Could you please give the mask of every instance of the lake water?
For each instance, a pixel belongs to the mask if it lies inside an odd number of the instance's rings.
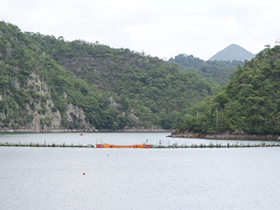
[[[92,209],[201,209],[280,209],[280,203],[280,166],[280,147],[249,148],[157,149],[104,149],[86,148],[0,147],[0,209],[16,210],[21,209],[44,209],[48,210],[59,209],[76,210]],[[170,133],[85,133],[83,137],[76,133],[55,134],[0,134],[0,142],[29,143],[55,143],[94,144],[98,141],[113,144],[140,144],[147,140],[155,145],[161,139],[163,143],[194,144],[204,144],[215,143],[217,140],[165,138]],[[217,141],[217,143],[225,144],[229,142],[236,143],[237,141]],[[260,141],[248,141],[252,143],[260,143]]]

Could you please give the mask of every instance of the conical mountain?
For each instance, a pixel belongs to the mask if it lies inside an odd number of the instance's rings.
[[[236,44],[232,44],[230,45],[224,49],[220,51],[210,58],[209,60],[226,61],[240,60],[241,61],[246,60],[244,59],[248,60],[254,57],[254,54],[248,51],[242,47]]]

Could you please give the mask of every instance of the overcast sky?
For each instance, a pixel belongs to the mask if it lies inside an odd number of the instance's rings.
[[[80,39],[90,42],[99,42],[114,48],[128,48],[135,51],[144,52],[152,56],[157,56],[164,59],[168,59],[182,53],[194,56],[206,60],[222,49],[233,43],[241,46],[254,54],[260,52],[268,44],[274,46],[275,41],[280,39],[280,0],[275,0],[0,0],[0,20],[17,25],[22,31],[39,32],[46,35],[63,36],[65,40],[71,41],[76,39]]]

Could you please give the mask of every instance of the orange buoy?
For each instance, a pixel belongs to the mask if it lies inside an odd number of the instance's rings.
[[[82,174],[85,175],[85,173]]]

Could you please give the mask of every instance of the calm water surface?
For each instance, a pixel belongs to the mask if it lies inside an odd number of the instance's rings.
[[[280,148],[257,148],[173,149],[105,149],[83,148],[36,148],[0,147],[0,209],[24,209],[28,210],[33,209],[123,209],[280,209],[280,183],[279,179],[280,169],[280,160],[279,156]],[[169,133],[87,133],[83,136],[69,134],[0,134],[0,142],[43,143],[68,143],[95,144],[96,139],[104,143],[119,144],[134,144],[143,143],[147,139],[153,143],[157,143],[160,139],[164,142],[183,144],[202,143],[209,144],[210,140],[198,139],[184,139],[164,138]],[[217,141],[225,144],[230,141]],[[211,141],[216,144],[216,139]]]
[[[86,145],[88,144],[105,143],[123,145],[138,144],[145,143],[148,139],[148,143],[155,144],[159,144],[159,140],[164,145],[178,143],[178,145],[182,145],[203,144],[209,145],[209,143],[226,145],[227,143],[234,144],[238,142],[244,144],[250,143],[251,144],[258,144],[262,142],[262,141],[257,141],[252,140],[248,141],[232,140],[215,140],[199,139],[189,138],[191,139],[183,138],[171,138],[166,136],[170,134],[165,132],[155,133],[123,133],[119,132],[115,133],[95,133],[86,133],[82,136],[80,136],[80,133],[38,133],[32,134],[28,133],[22,134],[0,134],[0,142],[5,143],[5,142],[14,143],[39,143],[43,144],[45,141],[48,145],[53,143],[60,144],[64,143],[69,144],[81,144]],[[264,141],[272,144],[274,141]],[[279,142],[275,141],[278,145]]]

